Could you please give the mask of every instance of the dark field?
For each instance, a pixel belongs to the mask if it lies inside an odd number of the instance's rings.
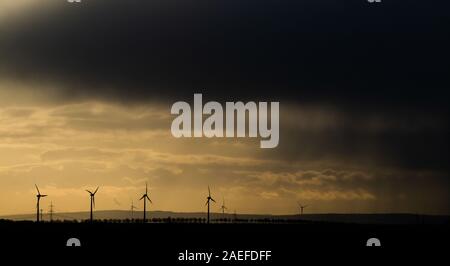
[[[378,259],[388,256],[396,255],[402,257],[411,253],[424,255],[424,250],[443,255],[447,246],[446,241],[449,237],[449,224],[428,225],[424,224],[410,225],[371,225],[316,222],[293,222],[281,224],[247,223],[236,224],[232,223],[201,224],[197,223],[115,223],[95,222],[71,223],[67,222],[49,223],[17,222],[1,221],[0,226],[3,250],[40,250],[44,252],[58,252],[81,255],[94,254],[110,254],[124,258],[130,254],[130,258],[135,258],[139,255],[146,256],[152,261],[163,261],[169,263],[188,263],[178,261],[179,252],[212,252],[221,256],[223,251],[254,250],[271,250],[270,261],[223,261],[219,258],[212,259],[210,263],[236,264],[235,263],[275,264],[282,263],[287,264],[311,257],[318,257],[324,259],[331,259],[326,256],[320,257],[322,253],[335,254],[342,251],[341,259],[352,254],[374,253]],[[366,241],[373,236],[381,240],[382,247],[366,247]],[[66,240],[74,237],[80,239],[82,247],[66,247]]]

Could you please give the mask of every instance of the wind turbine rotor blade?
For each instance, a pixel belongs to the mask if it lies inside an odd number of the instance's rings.
[[[148,196],[147,194],[146,196],[146,200],[147,198],[149,202],[152,203],[153,203],[149,197]]]
[[[90,190],[86,190],[88,193],[93,194]]]
[[[209,199],[208,199],[205,204],[205,206],[208,205],[209,201]]]
[[[210,187],[208,185],[208,194],[210,198],[211,196]]]
[[[212,197],[211,199],[215,204],[216,202]]]
[[[99,188],[98,186],[97,188],[94,192],[93,194],[95,195],[97,192]]]
[[[40,194],[40,192],[37,185],[35,184],[36,189],[38,193],[39,196]]]
[[[45,197],[49,195],[40,195],[41,197]]]
[[[140,199],[141,200],[145,198],[146,196],[147,195],[143,195]]]

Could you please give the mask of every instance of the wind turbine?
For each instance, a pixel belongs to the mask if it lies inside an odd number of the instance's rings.
[[[221,207],[223,216],[225,214],[225,210],[227,210],[227,207],[225,206],[225,202],[223,197],[223,203]]]
[[[36,184],[35,185],[36,189],[38,193],[36,196],[37,198],[37,212],[36,221],[39,222],[40,220],[40,199],[47,196],[48,195],[42,195],[39,190]]]
[[[134,210],[138,208],[135,206],[134,205],[133,201],[132,199],[131,208],[131,217],[133,220],[134,216]]]
[[[97,192],[99,188],[98,186],[97,189],[93,192],[89,191],[91,190],[86,190],[90,195],[90,221],[93,222],[93,208],[95,208],[95,195]]]
[[[147,181],[146,184],[146,190],[144,195],[143,193],[143,196],[139,199],[142,200],[143,198],[144,202],[144,209],[143,218],[143,222],[146,223],[146,203],[147,199],[151,204],[152,202],[150,198],[149,198],[148,194]]]
[[[308,205],[304,205],[304,206],[299,203],[298,204],[299,206],[301,211],[300,214],[301,215],[303,215],[303,212],[304,208],[308,207]]]
[[[210,201],[214,202],[215,204],[216,202],[211,196],[210,188],[208,185],[208,195],[207,200],[205,205],[207,205],[207,221],[208,225],[210,221]]]

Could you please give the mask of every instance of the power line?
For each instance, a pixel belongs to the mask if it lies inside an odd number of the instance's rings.
[[[49,213],[50,217],[50,222],[54,221],[53,220],[53,216],[54,212],[53,208],[54,206],[52,202],[51,201]]]

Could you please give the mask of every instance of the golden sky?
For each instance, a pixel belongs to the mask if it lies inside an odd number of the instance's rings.
[[[0,215],[34,213],[36,201],[34,183],[48,196],[40,202],[45,211],[52,201],[57,212],[84,211],[89,210],[89,196],[85,189],[100,188],[96,198],[97,210],[130,209],[131,201],[142,209],[142,202],[138,202],[148,182],[152,210],[191,212],[204,211],[208,185],[217,203],[211,209],[219,212],[223,197],[230,212],[269,214],[293,214],[299,212],[297,201],[307,206],[306,213],[339,213],[396,212],[449,214],[448,131],[447,75],[443,70],[449,63],[442,54],[448,51],[448,40],[436,33],[444,24],[427,14],[421,14],[426,40],[416,41],[420,36],[411,31],[404,19],[416,19],[415,11],[405,18],[393,17],[388,24],[375,23],[369,10],[362,9],[359,23],[350,23],[341,16],[348,11],[344,5],[324,18],[323,7],[289,1],[275,1],[256,9],[233,0],[228,5],[212,4],[207,1],[131,1],[113,0],[83,1],[81,5],[49,0],[0,0]],[[260,149],[260,138],[174,138],[170,131],[172,121],[171,106],[176,101],[192,102],[194,93],[203,93],[204,101],[256,101],[280,101],[280,143],[275,149]],[[412,52],[427,50],[427,56],[411,57]]]
[[[0,89],[2,97],[0,112],[0,214],[33,213],[35,206],[35,182],[40,188],[41,192],[50,195],[41,202],[45,210],[52,200],[58,211],[83,211],[89,208],[89,196],[84,190],[101,186],[96,198],[98,210],[121,209],[128,210],[132,200],[139,206],[138,200],[148,182],[153,203],[150,208],[156,210],[183,211],[203,211],[208,184],[218,204],[211,208],[218,212],[223,197],[230,211],[249,213],[289,214],[298,212],[297,201],[309,205],[307,212],[441,212],[444,205],[431,205],[446,196],[434,183],[428,185],[428,193],[435,193],[432,201],[414,195],[421,178],[426,179],[431,173],[409,171],[386,167],[381,169],[364,160],[327,156],[326,148],[318,146],[309,147],[308,130],[333,131],[340,127],[339,116],[336,112],[307,108],[303,109],[290,106],[282,106],[280,129],[282,133],[279,147],[274,149],[259,149],[259,139],[228,138],[174,138],[170,132],[170,125],[174,117],[170,113],[170,105],[148,103],[128,105],[113,102],[81,100],[73,101],[61,101],[46,89],[33,96],[32,90],[26,90],[14,83],[7,83]],[[375,120],[360,126],[373,130],[384,130]],[[405,174],[417,183],[412,185],[405,180]],[[305,140],[298,143],[297,135],[301,137],[303,131]],[[290,145],[298,145],[296,149],[290,149]]]

